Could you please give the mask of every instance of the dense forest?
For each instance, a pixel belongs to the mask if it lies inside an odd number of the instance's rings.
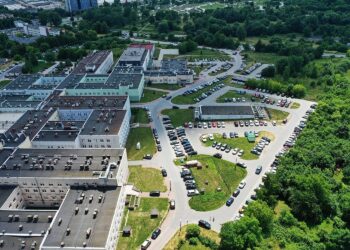
[[[244,218],[236,222],[230,222],[224,225],[221,232],[221,249],[278,249],[282,248],[289,249],[349,249],[350,240],[350,137],[349,115],[350,111],[350,90],[348,80],[339,76],[335,85],[329,88],[327,93],[323,94],[319,101],[317,109],[310,117],[307,126],[299,137],[295,146],[284,156],[280,158],[277,173],[268,175],[262,188],[257,191],[258,201],[251,203],[246,210]]]

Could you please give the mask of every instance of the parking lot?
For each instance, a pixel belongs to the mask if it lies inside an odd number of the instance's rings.
[[[170,186],[169,199],[175,200],[177,209],[171,210],[161,226],[162,232],[158,238],[151,244],[151,249],[161,249],[172,236],[178,228],[186,224],[196,223],[200,220],[204,220],[210,223],[213,230],[219,231],[222,223],[241,217],[245,205],[255,198],[255,189],[260,187],[267,172],[275,172],[278,167],[278,159],[294,144],[298,134],[306,125],[310,107],[313,103],[303,100],[298,100],[288,97],[291,103],[296,102],[300,104],[299,109],[293,109],[277,106],[278,100],[286,97],[269,94],[262,91],[244,89],[248,95],[256,93],[272,100],[276,100],[274,105],[263,103],[259,96],[259,106],[289,111],[287,123],[277,123],[273,124],[273,120],[264,122],[252,120],[245,120],[233,122],[225,121],[224,125],[220,120],[213,124],[201,123],[202,128],[198,128],[199,123],[187,123],[186,128],[177,128],[163,122],[162,109],[172,109],[174,104],[169,100],[162,98],[147,105],[151,112],[151,127],[156,128],[162,151],[155,154],[152,160],[143,161],[143,166],[160,166],[167,170]],[[184,145],[189,146],[200,155],[207,155],[212,156],[217,153],[221,154],[222,159],[242,167],[247,171],[247,175],[237,186],[237,190],[227,197],[228,206],[224,204],[220,207],[210,211],[203,211],[199,212],[192,209],[189,204],[190,197],[188,195],[196,194],[195,189],[186,189],[196,186],[191,186],[191,180],[184,180],[181,176],[182,167],[175,165],[176,153],[180,153],[180,149],[186,156]],[[260,136],[257,143],[262,149],[260,155],[256,155],[256,159],[243,159],[247,152],[243,152],[242,156],[238,156],[239,150],[236,154],[232,154],[235,148],[231,148],[231,152],[222,151],[212,147],[204,145],[200,139],[202,135],[217,134],[223,136],[224,132],[229,138],[231,133],[239,139],[245,139],[244,134],[251,131],[261,133],[267,132],[275,138],[268,143],[261,141]],[[230,90],[237,90],[237,88],[225,86],[194,105],[189,103],[177,104],[177,108],[184,109],[200,104],[211,105],[215,104],[218,97]],[[217,78],[206,76],[203,80],[182,89],[171,92],[171,97],[181,97],[183,93],[194,89]],[[222,106],[229,105],[233,106],[236,104],[222,103]],[[247,102],[243,105],[251,105],[252,102]],[[173,146],[170,141],[176,141]],[[142,162],[132,162],[138,164]]]

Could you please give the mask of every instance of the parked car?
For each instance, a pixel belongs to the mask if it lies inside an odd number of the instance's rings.
[[[147,239],[147,240],[144,241],[141,246],[141,250],[145,250],[150,246],[151,242],[151,241]]]
[[[199,226],[209,230],[210,228],[211,230],[211,224],[208,222],[204,220],[199,220],[198,224]]]
[[[226,206],[231,206],[234,200],[233,196],[232,198],[231,196],[226,202]]]
[[[243,181],[241,181],[239,185],[239,189],[243,189],[246,185],[246,183],[244,179]]]
[[[148,159],[148,160],[152,159],[152,155],[151,154],[148,154],[144,155],[143,159]]]
[[[233,197],[237,197],[240,193],[240,190],[238,189],[236,189],[233,193]]]
[[[170,203],[170,209],[173,210],[175,209],[175,200],[171,200]]]
[[[161,231],[161,229],[157,228],[152,234],[151,238],[154,240],[160,235]]]
[[[216,158],[221,159],[222,158],[222,154],[218,153],[215,153],[213,156]]]
[[[260,174],[262,170],[262,166],[260,165],[256,168],[255,173],[255,174],[259,175]]]
[[[192,189],[194,190],[188,190],[187,193],[188,198],[189,197],[199,195],[199,191],[196,189]]]
[[[243,168],[247,168],[247,165],[245,163],[237,162],[237,164],[236,165]]]
[[[193,176],[191,175],[188,175],[184,176],[183,180],[185,181],[190,180],[194,180]]]
[[[161,172],[163,177],[166,177],[167,175],[167,171],[164,169],[162,169]]]
[[[160,191],[151,191],[149,194],[150,196],[155,197],[159,197],[160,195]]]

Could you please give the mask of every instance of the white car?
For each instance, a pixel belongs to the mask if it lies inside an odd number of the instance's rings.
[[[246,185],[246,183],[244,179],[243,181],[241,181],[238,187],[240,188],[238,189],[243,189]]]
[[[224,128],[225,128],[225,122],[221,122],[221,127]]]
[[[213,134],[209,134],[209,136],[208,134],[209,140],[213,141],[214,139],[214,138]]]
[[[272,125],[275,126],[276,126],[277,122],[276,124],[276,121],[272,121]]]
[[[208,128],[207,123],[203,123],[203,128],[206,129]]]
[[[189,197],[199,195],[199,191],[196,189],[192,189],[194,190],[188,190],[187,195]]]
[[[243,150],[240,150],[237,155],[240,156],[242,156],[244,152]]]
[[[232,155],[236,155],[238,152],[239,151],[235,148],[232,152]]]

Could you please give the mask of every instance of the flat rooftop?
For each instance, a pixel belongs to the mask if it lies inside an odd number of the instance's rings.
[[[5,146],[16,146],[23,142],[27,135],[31,141],[39,131],[43,125],[47,122],[51,115],[53,114],[54,110],[29,110],[24,113],[6,132],[0,135],[0,139],[5,143]]]
[[[59,141],[63,142],[64,141],[69,142],[73,142],[76,140],[79,133],[79,130],[54,130],[41,130],[36,136],[33,140],[33,142],[44,141]]]
[[[31,87],[36,81],[40,79],[41,76],[38,74],[22,74],[12,81],[7,85],[4,88],[4,90],[25,90]]]
[[[70,89],[75,88],[78,84],[83,78],[86,75],[84,74],[69,74],[57,87],[57,89]]]
[[[55,210],[19,210],[13,209],[15,210],[0,210],[0,226],[1,230],[5,230],[5,234],[19,234],[17,235],[23,234],[29,236],[31,231],[31,234],[40,236],[44,234],[48,228],[56,212]],[[22,225],[22,230],[20,230],[20,225]]]
[[[115,176],[114,172],[118,167],[125,149],[113,149],[107,148],[105,149],[23,149],[17,149],[8,160],[1,165],[0,170],[0,177],[49,177],[56,178],[98,178],[100,174],[104,173],[110,163],[116,163],[116,167],[109,172]]]
[[[187,62],[186,60],[176,59],[163,59],[161,63],[161,69],[165,71],[186,71],[187,69]]]
[[[46,109],[51,108],[74,109],[92,109],[97,108],[101,109],[106,108],[110,108],[123,109],[127,101],[128,96],[63,96],[51,95],[48,99],[46,104],[44,108]]]
[[[221,106],[217,105],[219,106],[201,106],[201,114],[204,115],[249,115],[254,116],[254,113],[251,106]]]
[[[2,240],[3,241],[3,245],[0,249],[5,250],[13,250],[17,249],[32,250],[38,250],[43,239],[43,236],[29,236],[31,237],[25,236],[19,236],[13,235],[15,236],[7,235],[1,235],[0,233],[0,241]]]
[[[117,88],[122,87],[127,87],[131,89],[137,89],[141,83],[142,79],[143,79],[143,75],[142,71],[133,69],[133,67],[123,67],[124,70],[121,70],[121,67],[117,67],[110,75],[106,82],[106,86],[108,86],[108,88],[112,88],[113,86]]]
[[[116,187],[115,188],[105,189],[83,190],[70,189],[66,197],[60,208],[51,230],[43,244],[44,247],[59,247],[63,241],[64,247],[81,248],[86,247],[87,249],[92,248],[101,248],[105,246],[113,217],[117,204],[117,200],[120,193],[120,188]],[[91,230],[90,234],[86,233]],[[97,216],[93,216],[95,212]],[[60,224],[57,222],[61,220]]]
[[[123,54],[120,56],[119,61],[120,62],[142,62],[145,58],[146,53],[146,49],[141,47],[128,47],[128,48],[124,50]]]
[[[89,117],[84,126],[84,127],[81,132],[80,135],[106,135],[117,134],[119,131],[126,114],[126,110],[108,110],[102,109],[104,110],[94,110]]]
[[[107,58],[112,52],[109,50],[104,50],[100,51],[92,52],[81,60],[72,71],[72,74],[76,74],[93,73],[96,71]]]

